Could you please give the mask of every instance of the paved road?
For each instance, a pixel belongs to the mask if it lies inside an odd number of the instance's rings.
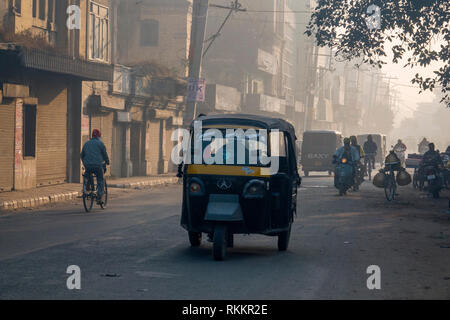
[[[322,175],[304,178],[299,199],[299,216],[294,225],[289,250],[283,253],[277,251],[276,238],[261,236],[235,236],[235,245],[224,262],[212,261],[210,243],[205,243],[199,248],[189,248],[186,232],[179,225],[181,190],[179,184],[150,190],[115,190],[107,211],[97,210],[89,214],[83,213],[80,201],[40,209],[17,212],[0,217],[0,299],[392,299],[425,298],[450,299],[450,219],[445,214],[448,199],[434,200],[412,191],[410,186],[400,190],[399,200],[394,203],[386,203],[383,192],[368,183],[364,184],[360,192],[338,197],[331,178]],[[67,290],[66,285],[66,267],[77,264],[81,269],[81,290]],[[378,265],[381,270],[381,290],[368,290],[366,284],[368,276],[366,270],[369,265]]]

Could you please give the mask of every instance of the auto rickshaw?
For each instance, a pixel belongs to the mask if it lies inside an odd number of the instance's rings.
[[[192,158],[185,160],[183,167],[183,196],[181,226],[187,230],[191,246],[196,247],[201,246],[202,234],[207,234],[213,244],[213,256],[215,260],[224,260],[227,247],[234,247],[233,234],[260,234],[278,237],[278,250],[283,251],[288,249],[291,227],[296,215],[297,189],[302,181],[297,170],[295,135],[294,127],[284,120],[254,115],[230,114],[201,116],[192,122],[190,130],[190,142],[186,155]],[[194,162],[196,152],[202,156]],[[278,162],[278,168],[273,164]],[[266,160],[270,158],[270,163]]]
[[[311,130],[303,132],[303,137],[301,161],[302,169],[305,176],[309,176],[310,171],[327,171],[330,176],[334,170],[334,166],[332,165],[333,155],[337,149],[343,145],[342,138],[342,134],[339,132],[331,130]]]

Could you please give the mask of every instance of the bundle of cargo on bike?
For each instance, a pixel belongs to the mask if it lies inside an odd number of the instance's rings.
[[[396,191],[397,185],[401,186],[405,186],[411,183],[411,177],[409,173],[401,166],[401,162],[397,155],[392,151],[391,151],[385,159],[384,165],[385,164],[384,168],[380,169],[373,179],[373,184],[377,187],[384,188],[385,194],[388,201],[390,201],[394,199],[396,195]],[[394,173],[397,172],[397,174]]]

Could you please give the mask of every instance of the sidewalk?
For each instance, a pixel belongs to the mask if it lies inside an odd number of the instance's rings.
[[[4,192],[0,193],[0,211],[27,208],[35,208],[43,205],[63,202],[73,200],[80,196],[82,188],[81,184],[68,183],[64,184],[42,187],[21,191]],[[168,184],[173,184],[178,182],[178,178],[172,173],[168,174],[151,176],[110,179],[107,180],[109,188],[143,188]]]

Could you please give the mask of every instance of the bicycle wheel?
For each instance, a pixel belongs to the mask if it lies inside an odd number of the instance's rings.
[[[392,201],[394,199],[395,195],[395,181],[393,178],[393,177],[392,173],[388,175],[387,178],[384,188],[386,198],[388,201]]]
[[[105,209],[107,205],[108,198],[108,194],[107,183],[105,179],[104,181],[104,186],[103,201],[100,206],[101,206],[102,209]]]
[[[368,171],[367,169],[368,177],[369,181],[371,181],[372,164],[372,160],[369,160],[368,163]]]
[[[93,187],[88,180],[84,176],[83,183],[83,194],[82,199],[83,197],[83,204],[86,212],[90,212],[93,206],[94,200],[94,195],[92,191]],[[89,186],[90,187],[90,191],[86,190],[89,189],[85,187]]]

